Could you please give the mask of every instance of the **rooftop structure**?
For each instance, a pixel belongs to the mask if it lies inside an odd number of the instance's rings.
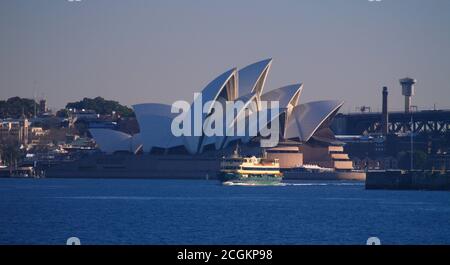
[[[28,119],[24,118],[20,119],[14,120],[0,120],[0,141],[8,140],[12,140],[16,141],[20,144],[27,145],[28,143],[29,124]]]
[[[402,94],[405,98],[405,113],[407,113],[411,111],[411,97],[415,94],[414,87],[417,81],[414,79],[408,77],[399,80],[402,87]]]

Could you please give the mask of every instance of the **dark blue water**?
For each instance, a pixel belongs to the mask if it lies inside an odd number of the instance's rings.
[[[450,192],[404,191],[366,191],[362,183],[329,182],[323,183],[308,182],[278,187],[250,187],[222,186],[214,181],[169,180],[53,179],[0,179],[0,244],[65,244],[67,238],[74,236],[80,238],[82,244],[365,244],[368,237],[375,236],[380,238],[383,244],[450,244]]]

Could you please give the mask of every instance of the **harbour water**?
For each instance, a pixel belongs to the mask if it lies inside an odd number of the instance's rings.
[[[308,181],[270,187],[223,186],[216,181],[184,180],[105,179],[0,179],[0,244],[65,244],[68,237],[78,237],[82,244],[354,244],[363,245],[369,237],[375,236],[380,238],[382,244],[450,244],[450,192],[365,190],[363,182],[314,182]]]

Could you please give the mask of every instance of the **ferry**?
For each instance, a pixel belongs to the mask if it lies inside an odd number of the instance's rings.
[[[220,169],[219,178],[224,185],[249,185],[253,186],[260,185],[278,185],[282,182],[283,175],[280,170],[280,167],[278,159],[272,159],[252,157],[240,157],[236,150],[233,155],[230,157],[223,158],[220,165]]]

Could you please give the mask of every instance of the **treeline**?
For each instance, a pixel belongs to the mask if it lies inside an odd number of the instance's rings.
[[[67,109],[75,109],[80,110],[84,109],[89,110],[93,110],[97,113],[103,115],[112,114],[113,111],[122,117],[134,117],[134,113],[132,109],[119,103],[119,102],[111,100],[107,100],[101,97],[97,97],[95,98],[85,98],[80,101],[72,102],[67,103],[66,108],[57,112],[56,115],[62,117],[67,116]],[[11,118],[19,118],[23,113],[28,118],[34,117],[35,107],[38,108],[38,104],[35,100],[31,99],[17,97],[13,97],[6,100],[0,100],[0,119]]]
[[[28,118],[34,116],[35,108],[37,109],[37,103],[35,100],[31,99],[17,97],[13,97],[6,100],[0,100],[0,118],[4,119],[7,118],[19,118],[23,114]]]
[[[120,104],[116,101],[110,100],[106,100],[101,97],[97,97],[92,99],[90,98],[84,98],[83,100],[75,102],[71,102],[66,105],[66,109],[75,109],[80,110],[84,109],[89,110],[94,110],[98,114],[105,115],[112,114],[113,111],[122,117],[133,117],[134,113],[132,109],[126,106]]]

